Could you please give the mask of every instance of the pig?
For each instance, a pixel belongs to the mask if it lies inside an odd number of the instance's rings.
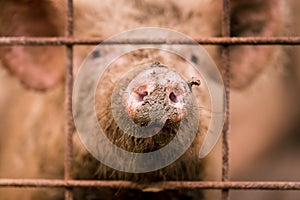
[[[63,178],[63,163],[65,115],[64,109],[65,55],[64,46],[0,46],[1,69],[0,128],[0,178]],[[291,126],[297,112],[294,93],[295,89],[294,82],[297,78],[290,63],[292,59],[287,48],[280,46],[232,46],[230,55],[231,75],[230,115],[231,125],[230,129],[231,147],[231,177],[237,180],[250,170],[255,162],[286,137],[285,130]],[[139,27],[152,26],[168,28],[181,32],[192,37],[217,37],[221,35],[221,21],[222,5],[221,1],[212,0],[192,1],[193,0],[181,1],[170,0],[162,2],[158,1],[115,1],[75,0],[74,5],[74,37],[96,37],[107,38],[120,32]],[[130,174],[113,170],[103,165],[87,152],[75,130],[74,139],[73,179],[107,179],[128,180],[145,182],[171,180],[220,180],[221,172],[220,144],[217,145],[207,158],[199,159],[196,153],[203,138],[194,141],[195,150],[187,152],[177,161],[167,168],[148,174]],[[0,31],[1,36],[20,36],[41,37],[64,36],[66,27],[65,20],[66,3],[58,0],[45,1],[30,0],[8,1],[1,0],[0,4],[2,8],[1,16],[2,24]],[[233,0],[231,4],[231,36],[279,36],[288,34],[287,29],[294,15],[288,3],[278,0],[274,1],[268,0],[243,1]],[[123,198],[127,196],[165,198],[169,197],[179,199],[185,197],[197,199],[210,196],[203,191],[192,192],[180,191],[164,191],[150,194],[139,191],[130,191],[100,190],[105,198]],[[42,189],[25,191],[1,187],[0,192],[5,199],[18,199],[47,198],[52,199],[63,198],[63,191]],[[74,46],[74,74],[76,78],[80,65],[91,50],[92,46]],[[100,198],[98,189],[82,189],[74,188],[74,199],[87,199]],[[135,55],[125,61],[134,65],[154,61],[148,52],[139,52]],[[223,69],[219,46],[203,46],[222,72]],[[163,64],[172,65],[180,59],[173,60],[161,58]],[[173,166],[180,166],[175,172],[171,171]],[[206,130],[205,126],[200,124],[199,130]],[[99,124],[102,119],[99,112]],[[192,160],[185,164],[184,160]],[[111,70],[111,74],[117,73]]]

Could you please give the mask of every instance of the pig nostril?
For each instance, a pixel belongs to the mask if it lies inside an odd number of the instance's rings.
[[[149,94],[147,93],[149,92],[145,91],[141,93],[140,93],[138,97],[139,102],[140,101],[143,101],[144,100],[144,96],[145,97]]]
[[[178,101],[177,97],[172,91],[169,95],[169,98],[172,102],[177,103]]]

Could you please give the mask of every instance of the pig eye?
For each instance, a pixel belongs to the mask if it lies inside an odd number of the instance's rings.
[[[178,99],[176,95],[172,92],[169,94],[169,98],[172,102],[177,103],[178,101]]]

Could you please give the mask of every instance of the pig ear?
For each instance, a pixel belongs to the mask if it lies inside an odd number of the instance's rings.
[[[231,36],[278,36],[283,32],[284,20],[284,10],[279,0],[255,0],[251,1],[245,0],[236,0],[232,2],[231,13],[231,27],[232,29]],[[248,45],[246,46],[233,46],[231,53],[232,79],[232,87],[234,88],[241,89],[251,84],[260,73],[267,67],[272,67],[272,57],[279,47],[271,46],[252,46]]]
[[[23,83],[28,87],[40,90],[44,90],[54,86],[63,79],[65,71],[64,66],[64,47],[48,46],[2,46],[0,49],[0,58],[5,67],[6,67]],[[1,11],[0,16],[1,20],[0,33],[1,36],[23,36],[38,37],[59,36],[60,34],[59,30],[63,30],[63,25],[58,23],[64,20],[59,19],[60,16],[59,9],[55,7],[49,1],[37,0],[30,0],[10,1],[0,0]]]

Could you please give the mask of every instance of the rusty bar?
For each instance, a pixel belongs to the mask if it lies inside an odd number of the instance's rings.
[[[174,181],[156,182],[146,185],[133,182],[129,181],[113,181],[109,180],[105,181],[95,180],[69,180],[47,179],[0,179],[0,187],[29,187],[33,188],[40,187],[55,188],[59,188],[66,187],[64,188],[75,187],[103,187],[116,188],[137,189],[150,191],[158,188],[166,190],[189,189],[223,189],[246,190],[291,190],[300,191],[300,182],[260,182],[252,181],[254,182],[238,181],[225,181],[227,182],[219,181]]]
[[[224,72],[224,82],[225,88],[226,102],[225,107],[226,105],[226,110],[225,121],[223,129],[222,140],[222,181],[226,183],[229,179],[229,166],[230,168],[229,159],[230,155],[229,154],[230,147],[229,146],[229,129],[230,123],[229,119],[230,113],[230,78],[231,73],[230,70],[229,52],[229,48],[228,44],[224,44],[222,47],[222,60]],[[230,37],[230,0],[223,0],[222,24],[222,36],[227,38]],[[224,188],[223,190],[222,188],[222,200],[227,200],[230,198],[229,195],[229,190],[228,188]]]
[[[68,47],[67,50],[67,71],[66,78],[65,99],[66,120],[65,129],[66,138],[65,149],[65,179],[71,179],[72,175],[71,171],[72,157],[72,136],[74,128],[73,124],[72,111],[72,91],[73,85],[72,64],[72,60],[73,48]]]
[[[62,45],[97,45],[102,42],[107,45],[118,44],[181,44],[195,44],[188,40],[162,39],[164,38],[150,39],[146,38],[142,39],[121,39],[113,41],[107,42],[103,42],[105,38],[90,37],[90,38],[56,37],[0,37],[0,45],[55,45],[55,46]],[[208,45],[300,45],[300,37],[295,37],[212,37],[194,38],[195,42],[199,44]]]
[[[73,44],[66,44],[66,73],[65,96],[65,110],[66,114],[65,135],[65,149],[64,172],[64,177],[66,181],[71,180],[72,178],[72,168],[73,146],[73,139],[72,141],[73,129],[72,104],[73,77]],[[66,29],[66,34],[67,38],[73,38],[73,0],[67,0],[67,4]],[[65,200],[73,200],[73,192],[71,187],[65,187]]]
[[[67,0],[67,16],[66,21],[67,19],[67,23],[66,27],[67,25],[66,34],[67,38],[72,38],[73,36],[73,14],[74,16],[73,11],[73,0]]]

